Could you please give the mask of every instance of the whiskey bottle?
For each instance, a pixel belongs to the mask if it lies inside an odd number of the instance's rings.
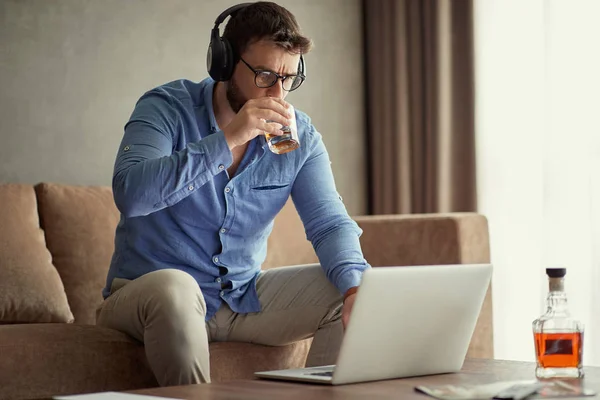
[[[543,315],[532,323],[534,338],[537,364],[536,369],[536,377],[541,379],[554,378],[580,378],[584,376],[582,364],[583,352],[583,324],[571,317],[567,305],[567,296],[564,290],[564,278],[566,274],[566,268],[547,268],[546,272],[549,282],[549,292],[546,299],[547,309]]]

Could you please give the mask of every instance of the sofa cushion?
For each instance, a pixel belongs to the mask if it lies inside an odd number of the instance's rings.
[[[65,322],[71,322],[73,317],[68,304],[63,284],[57,271],[51,261],[51,256],[46,247],[43,232],[40,228],[35,195],[33,187],[29,185],[7,184],[0,186],[0,323]]]
[[[114,248],[115,229],[119,219],[119,213],[114,203],[111,189],[107,187],[90,187],[42,183],[35,187],[38,199],[41,224],[46,234],[47,245],[52,255],[54,264],[62,279],[70,306],[75,318],[75,323],[84,324],[95,324],[95,310],[102,301],[101,291],[105,284],[107,273]]]
[[[128,390],[158,386],[148,365],[142,344],[122,333],[105,327],[71,324],[23,324],[0,326],[0,400],[49,398],[58,395],[94,392]],[[213,382],[252,378],[255,371],[274,369],[296,368],[304,366],[311,339],[280,347],[273,347],[242,343],[210,343],[211,374]]]
[[[235,342],[214,342],[209,345],[211,369],[211,382],[219,382],[243,379],[254,379],[254,372],[258,371],[300,368],[304,368],[312,339],[307,339],[284,346],[277,347]]]
[[[0,399],[25,399],[50,398],[54,395],[95,392],[109,390],[126,390],[158,386],[148,366],[143,346],[128,336],[115,330],[97,326],[70,324],[20,324],[0,326],[0,391]]]

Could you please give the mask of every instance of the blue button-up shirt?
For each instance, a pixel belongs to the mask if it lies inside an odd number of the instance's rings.
[[[301,148],[282,155],[271,153],[261,135],[251,141],[236,174],[231,179],[226,170],[232,163],[232,154],[214,116],[212,100],[215,82],[209,78],[199,83],[182,80],[172,82],[149,91],[140,98],[125,128],[125,133],[116,158],[113,180],[114,199],[122,215],[116,231],[115,249],[103,294],[107,298],[113,278],[134,279],[155,270],[173,268],[187,272],[199,283],[207,305],[207,320],[211,318],[224,301],[237,313],[259,312],[261,308],[256,291],[256,280],[266,256],[267,240],[273,226],[273,220],[291,195],[306,231],[327,277],[343,293],[351,287],[359,285],[363,271],[369,267],[362,254],[359,241],[361,230],[348,215],[335,186],[328,154],[320,136],[305,113],[295,111]]]

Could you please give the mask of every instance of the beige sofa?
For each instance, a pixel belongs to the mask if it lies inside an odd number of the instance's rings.
[[[156,382],[147,364],[142,344],[117,331],[95,326],[95,309],[102,300],[101,293],[113,248],[114,230],[119,217],[109,187],[83,187],[43,183],[35,186],[11,184],[0,185],[0,399],[24,399],[47,398],[53,395],[142,388],[156,386]],[[374,266],[489,262],[489,252],[487,222],[483,216],[475,214],[447,214],[449,215],[363,216],[354,218],[364,231],[361,241],[366,259]],[[270,347],[239,343],[211,343],[211,371],[214,382],[250,377],[253,371],[303,366],[310,341],[306,340],[284,347]],[[277,219],[269,243],[268,258],[263,268],[317,262],[316,256],[305,238],[301,223],[292,204],[288,203]],[[470,357],[492,357],[492,308],[489,292],[468,352]]]

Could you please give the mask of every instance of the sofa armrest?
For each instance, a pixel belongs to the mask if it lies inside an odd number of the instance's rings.
[[[447,214],[427,214],[362,216],[354,218],[362,229],[361,244],[365,258],[373,267],[392,266],[490,263],[489,239],[487,219],[482,215],[474,213],[449,213]],[[493,358],[493,332],[492,293],[490,284],[487,292],[470,345],[467,356],[478,358]]]
[[[361,216],[353,218],[363,230],[361,241],[362,248],[365,258],[374,266],[396,266],[419,265],[452,264],[486,263],[490,262],[489,241],[487,220],[483,215],[472,213],[451,213],[447,214],[428,214]]]

